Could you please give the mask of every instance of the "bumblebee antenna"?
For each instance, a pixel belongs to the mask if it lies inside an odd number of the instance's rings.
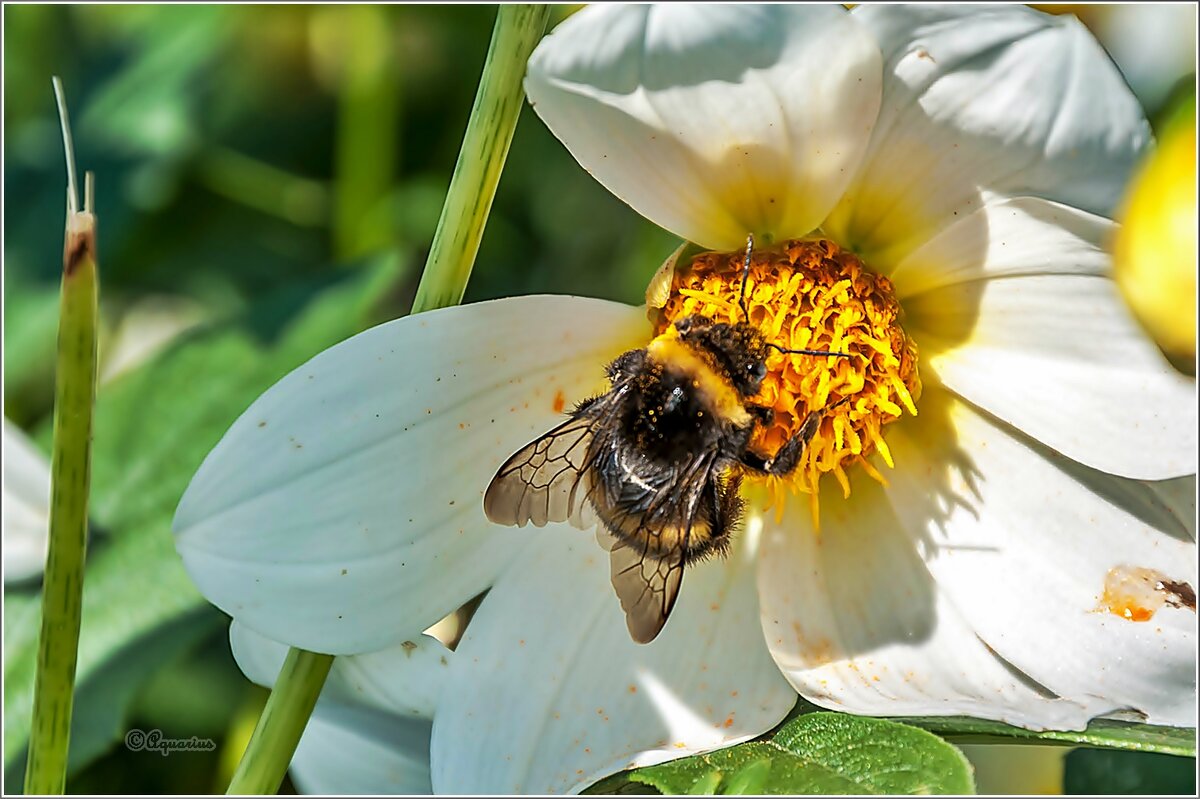
[[[799,354],[819,356],[828,356],[843,357],[847,358],[852,357],[850,353],[801,349],[790,349],[784,348],[769,342],[766,346],[783,354]]]
[[[754,237],[751,232],[748,237],[745,256],[743,265],[739,304],[744,314],[745,322],[749,323],[749,316],[745,298],[749,271],[751,263],[751,259],[754,243]]]

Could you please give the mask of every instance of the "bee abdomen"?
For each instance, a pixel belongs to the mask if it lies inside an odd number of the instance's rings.
[[[608,531],[614,536],[642,554],[661,559],[682,551],[686,560],[693,556],[699,557],[698,551],[706,549],[711,538],[712,526],[707,518],[695,518],[689,527],[685,522],[675,521],[657,524],[646,516],[622,511],[618,509],[596,507],[597,514]]]
[[[688,521],[678,497],[669,497],[657,503],[649,492],[638,501],[630,501],[628,494],[619,500],[607,491],[593,492],[592,504],[600,521],[613,536],[638,552],[657,559],[679,556],[687,564],[725,553],[741,519],[744,502],[739,495],[740,477],[721,481],[715,479],[704,487],[693,517]]]

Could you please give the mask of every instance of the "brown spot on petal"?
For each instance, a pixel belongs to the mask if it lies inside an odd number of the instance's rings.
[[[1108,570],[1097,609],[1134,622],[1144,622],[1150,620],[1164,605],[1176,608],[1187,608],[1196,612],[1196,595],[1193,587],[1185,582],[1171,579],[1161,572],[1149,568],[1121,565]]]
[[[1168,593],[1167,603],[1175,607],[1185,607],[1195,612],[1197,608],[1196,601],[1196,594],[1192,586],[1184,582],[1165,580],[1162,584],[1162,589]]]

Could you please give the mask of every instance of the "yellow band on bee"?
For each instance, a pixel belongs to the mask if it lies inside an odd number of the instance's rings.
[[[727,379],[714,370],[706,361],[678,339],[672,328],[654,339],[646,349],[651,358],[678,373],[691,379],[698,392],[712,404],[714,413],[720,418],[727,420],[740,427],[750,424],[751,419],[738,394]]]

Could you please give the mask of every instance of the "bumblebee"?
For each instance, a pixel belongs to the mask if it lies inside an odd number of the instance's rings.
[[[624,610],[630,635],[638,643],[649,643],[660,633],[675,603],[687,565],[726,552],[742,518],[744,504],[739,491],[743,473],[785,476],[795,469],[824,414],[812,412],[772,458],[759,455],[748,446],[757,426],[771,423],[772,409],[752,403],[765,378],[767,351],[847,357],[845,353],[784,349],[768,342],[748,321],[744,294],[754,241],[750,236],[742,272],[740,303],[744,321],[729,324],[698,315],[681,318],[644,348],[626,352],[606,367],[610,390],[580,403],[563,423],[515,453],[499,468],[484,495],[484,511],[494,523],[522,526],[567,521],[584,530],[596,526],[598,541],[610,552],[612,584]]]

